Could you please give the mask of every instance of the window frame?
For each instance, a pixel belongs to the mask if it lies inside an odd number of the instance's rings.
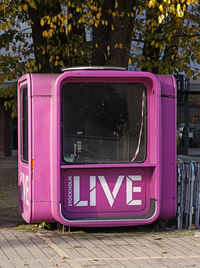
[[[20,157],[21,161],[28,164],[29,162],[29,152],[28,139],[29,135],[28,122],[28,114],[29,116],[28,107],[28,85],[26,84],[22,86],[21,85],[20,92],[20,145],[21,143],[20,150]],[[27,149],[26,150],[26,154],[25,156],[24,144],[25,138],[24,131],[24,122],[26,119],[26,129],[25,131],[27,131],[26,144]],[[26,109],[24,109],[24,93],[26,90]],[[23,121],[24,112],[27,108],[27,115]]]
[[[144,83],[138,82],[96,82],[90,81],[86,82],[80,81],[81,82],[76,82],[72,81],[74,82],[69,82],[69,84],[118,84],[123,85],[121,84],[130,85],[136,85],[138,84],[143,86],[144,87],[145,95],[145,99],[144,106],[145,104],[144,114],[144,118],[142,130],[144,137],[143,135],[144,143],[144,157],[143,159],[138,161],[132,162],[128,160],[125,162],[118,161],[112,162],[103,162],[99,163],[94,161],[90,163],[85,163],[79,162],[81,163],[73,162],[68,162],[64,160],[64,149],[63,145],[64,133],[63,111],[64,107],[63,102],[63,88],[66,83],[68,84],[68,82],[63,83],[61,87],[61,115],[61,126],[60,124],[61,130],[61,144],[60,142],[61,150],[61,158],[62,164],[67,165],[116,165],[137,164],[142,164],[146,162],[148,155],[148,142],[147,138],[148,134],[148,109],[147,90],[148,92],[147,85]],[[137,150],[137,146],[135,152],[135,154]],[[138,139],[138,143],[139,145],[139,141]],[[139,140],[139,135],[138,138]]]

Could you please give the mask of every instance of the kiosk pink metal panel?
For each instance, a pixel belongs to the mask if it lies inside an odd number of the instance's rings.
[[[115,69],[92,69],[67,70],[58,75],[27,74],[20,78],[18,88],[19,134],[19,209],[23,218],[28,222],[57,221],[68,226],[120,226],[148,224],[159,218],[173,218],[176,214],[176,88],[173,76],[157,76],[150,73],[126,71]]]

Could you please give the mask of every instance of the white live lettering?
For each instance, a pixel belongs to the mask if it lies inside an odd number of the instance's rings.
[[[91,207],[95,207],[97,202],[96,198],[97,186],[96,180],[98,179],[102,188],[106,198],[111,208],[113,206],[123,182],[125,175],[119,175],[112,191],[110,189],[106,179],[104,176],[90,176],[89,179],[89,200],[81,200],[80,192],[81,188],[80,181],[80,176],[69,176],[68,179],[68,206],[72,206],[72,204],[77,207],[85,207],[89,206]],[[139,182],[143,181],[141,175],[126,175],[126,205],[131,206],[138,206],[142,205],[142,200],[138,199],[134,199],[134,193],[140,193],[143,189],[139,186],[134,186],[134,182]],[[72,189],[72,179],[73,181],[73,192]],[[102,203],[102,199],[98,201]],[[72,197],[73,199],[73,204],[72,201]]]

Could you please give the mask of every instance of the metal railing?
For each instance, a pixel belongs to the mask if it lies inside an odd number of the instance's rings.
[[[178,156],[177,173],[177,225],[178,229],[189,228],[189,229],[194,228],[198,228],[200,225],[199,221],[200,215],[200,161],[191,159],[186,157],[180,158]]]

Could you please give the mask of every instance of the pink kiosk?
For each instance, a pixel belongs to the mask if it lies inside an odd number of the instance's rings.
[[[172,75],[155,75],[151,73],[127,71],[119,68],[88,67],[67,69],[61,74],[26,74],[19,79],[18,86],[18,104],[19,144],[18,167],[19,210],[24,220],[29,223],[50,222],[59,222],[67,226],[122,226],[150,224],[157,219],[168,219],[176,216],[177,197],[176,190],[176,81]]]

